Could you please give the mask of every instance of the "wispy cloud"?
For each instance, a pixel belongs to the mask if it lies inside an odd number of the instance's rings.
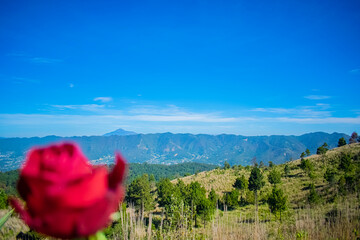
[[[270,118],[262,118],[264,117],[252,118],[243,117],[235,118],[227,118],[216,116],[211,116],[213,117],[199,115],[195,116],[166,116],[144,115],[135,116],[123,115],[69,115],[59,114],[55,115],[47,114],[0,114],[0,124],[5,125],[38,125],[77,124],[114,124],[112,125],[131,123],[130,125],[133,126],[137,125],[137,122],[159,122],[163,125],[163,122],[188,122],[190,123],[183,126],[191,126],[191,123],[198,123],[209,124],[218,123],[222,126],[221,124],[230,123],[236,124],[237,123],[242,123],[253,124],[254,122],[269,123],[286,123],[309,124],[360,124],[360,116],[356,117],[351,117],[339,118],[335,117],[321,118],[292,118],[288,117]]]
[[[113,100],[111,97],[97,97],[93,99],[95,100],[93,101],[99,101],[105,103],[105,102],[109,102]]]
[[[322,95],[307,95],[309,96],[304,96],[304,98],[312,100],[322,100],[331,98],[330,96]]]
[[[85,104],[83,105],[51,105],[51,106],[60,110],[78,110],[85,111],[96,112],[100,110],[105,108],[105,105],[93,104]]]
[[[303,106],[292,108],[256,108],[251,110],[251,111],[256,112],[261,112],[266,113],[275,114],[275,116],[281,116],[302,117],[310,117],[314,118],[323,117],[330,117],[332,112],[328,110],[331,106],[328,104],[324,104],[320,103],[313,106]]]
[[[73,82],[72,84],[71,82],[69,85],[70,88],[73,88],[74,86]]]
[[[27,60],[32,63],[39,64],[51,64],[63,62],[63,60],[59,59],[50,58],[40,57],[30,57],[32,58],[28,58]]]
[[[225,117],[218,116],[209,114],[193,114],[189,113],[191,114],[170,115],[143,115],[127,116],[128,119],[140,121],[159,122],[190,122],[217,123],[232,122],[236,122],[240,120],[239,118]]]
[[[353,69],[348,72],[351,74],[360,74],[360,68],[356,68],[358,69]]]
[[[268,120],[275,121],[286,122],[291,123],[310,124],[360,124],[360,117],[358,116],[359,117],[354,117],[350,118],[350,117],[339,118],[335,117],[321,118],[289,118],[285,117],[279,118],[270,119]]]
[[[22,52],[13,52],[15,53],[11,53],[7,54],[7,56],[17,58],[22,60],[28,62],[36,64],[54,64],[63,62],[63,59],[45,57],[33,56],[30,55]]]
[[[294,112],[295,109],[279,108],[256,108],[251,110],[251,111],[258,112],[260,112],[275,113],[280,114],[285,114],[289,113]]]

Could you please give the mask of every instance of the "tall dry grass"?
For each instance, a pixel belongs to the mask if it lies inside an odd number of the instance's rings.
[[[122,226],[121,234],[115,232],[108,238],[113,239],[124,239],[128,240],[143,239],[159,239],[163,240],[184,239],[238,240],[253,239],[259,240],[272,239],[304,239],[308,240],[317,239],[321,240],[338,239],[356,239],[360,237],[360,214],[359,199],[356,195],[340,199],[337,203],[324,205],[319,205],[314,207],[308,206],[302,207],[295,209],[290,209],[284,214],[283,221],[276,219],[274,215],[264,209],[267,206],[262,206],[257,217],[253,208],[243,208],[232,211],[225,211],[217,210],[213,219],[204,226],[200,228],[189,227],[185,224],[174,230],[166,230],[162,226],[155,229],[152,225],[152,218],[163,218],[164,216],[155,216],[150,214],[146,217],[139,215],[138,217],[132,208],[127,209],[127,212],[123,214],[121,218]]]

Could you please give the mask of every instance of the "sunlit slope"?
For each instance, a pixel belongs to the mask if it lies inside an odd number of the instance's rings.
[[[301,204],[306,204],[307,196],[309,191],[308,187],[310,183],[314,183],[319,194],[325,199],[331,197],[334,193],[329,190],[329,183],[325,180],[324,175],[327,168],[337,169],[339,164],[341,154],[349,154],[356,159],[360,159],[360,143],[354,143],[356,144],[347,145],[329,150],[323,155],[319,155],[315,154],[304,158],[309,160],[313,164],[314,168],[312,172],[313,176],[310,178],[306,172],[300,168],[301,158],[287,163],[290,168],[290,174],[286,177],[284,173],[285,164],[276,165],[272,168],[265,166],[261,168],[262,173],[264,174],[265,186],[261,189],[260,198],[265,197],[271,190],[271,185],[268,180],[268,175],[271,169],[277,169],[282,175],[281,181],[283,182],[278,185],[289,197],[290,204],[296,205]],[[233,185],[237,177],[244,175],[246,179],[248,179],[251,171],[251,167],[244,167],[236,165],[229,169],[220,168],[181,178],[186,184],[188,184],[193,181],[198,181],[201,185],[205,187],[208,192],[213,189],[220,195],[233,190]],[[175,183],[177,180],[173,180]]]

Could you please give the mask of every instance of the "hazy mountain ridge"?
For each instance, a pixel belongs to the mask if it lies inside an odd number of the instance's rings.
[[[224,134],[220,135],[159,133],[155,134],[141,134],[121,136],[92,136],[70,137],[62,137],[54,136],[26,138],[6,138],[0,139],[0,170],[4,171],[19,168],[27,150],[36,145],[44,145],[52,142],[65,141],[73,141],[79,144],[87,157],[95,163],[112,163],[115,150],[120,151],[126,158],[130,162],[144,163],[142,162],[170,164],[185,162],[195,162],[222,165],[226,160],[231,164],[240,164],[245,165],[250,164],[252,159],[256,157],[258,162],[262,161],[266,163],[271,160],[275,163],[283,163],[291,158],[296,159],[307,148],[314,154],[317,148],[325,142],[332,148],[336,147],[339,138],[343,137],[348,140],[350,136],[340,133],[334,133],[330,134],[321,132],[317,132],[296,136],[285,136],[281,135],[267,136],[250,136],[232,135]]]

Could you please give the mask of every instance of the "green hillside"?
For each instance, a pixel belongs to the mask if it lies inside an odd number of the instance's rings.
[[[287,162],[290,168],[289,178],[284,176],[284,168],[285,164],[276,165],[272,168],[266,166],[261,169],[266,179],[271,169],[275,169],[283,174],[281,186],[284,188],[290,199],[297,199],[296,203],[300,203],[301,196],[307,191],[299,191],[313,181],[320,191],[324,190],[329,185],[323,177],[327,168],[333,168],[337,169],[341,154],[347,153],[351,155],[354,160],[357,164],[360,157],[360,143],[355,144],[347,145],[327,151],[325,155],[316,155],[316,154],[303,158],[307,159],[314,164],[314,177],[312,180],[300,167],[301,159],[299,159]],[[195,175],[187,176],[180,179],[188,184],[194,181],[198,182],[205,187],[208,192],[213,189],[219,194],[221,195],[234,189],[232,185],[234,184],[236,178],[243,175],[248,179],[251,171],[251,167],[244,167],[240,165],[236,165],[228,169],[219,168],[209,171],[201,172]],[[262,192],[265,194],[271,188],[271,184],[267,180]],[[177,179],[172,181],[176,183]]]
[[[260,163],[255,166],[225,165],[209,171],[199,172],[193,175],[172,180],[162,179],[156,182],[146,174],[138,177],[129,183],[125,202],[119,211],[122,220],[115,220],[111,226],[104,230],[106,235],[110,239],[325,239],[358,239],[360,235],[360,142],[326,151],[319,155],[308,156],[304,153],[300,159],[278,165],[265,166]],[[1,231],[2,236],[10,236],[11,223],[7,223]],[[259,177],[259,189],[255,195],[254,186],[254,176]],[[16,224],[16,217],[12,217],[12,222]],[[258,202],[258,211],[256,211],[256,202]]]
[[[218,216],[214,218],[212,225],[209,224],[205,231],[206,235],[216,239],[357,239],[360,235],[360,200],[359,196],[360,184],[360,143],[355,143],[330,150],[322,155],[313,155],[284,164],[260,168],[265,180],[265,184],[259,193],[259,201],[258,224],[254,204],[254,194],[248,190],[240,190],[239,204],[227,211],[220,210]],[[199,182],[209,192],[213,189],[221,196],[219,200],[225,202],[232,191],[236,191],[233,185],[238,177],[244,175],[245,179],[249,179],[252,167],[234,166],[230,169],[216,169],[180,179],[186,184],[193,182]],[[279,212],[275,215],[270,213],[268,201],[273,187],[269,182],[268,177],[272,170],[281,173],[281,183],[277,184],[277,188],[281,189],[287,198],[286,210],[282,214],[282,221],[279,221]],[[311,167],[311,171],[301,168],[302,162],[308,162]],[[284,171],[285,165],[288,165],[289,171],[286,177]],[[218,232],[214,233],[214,227],[217,223]],[[173,183],[179,181],[174,179]]]

